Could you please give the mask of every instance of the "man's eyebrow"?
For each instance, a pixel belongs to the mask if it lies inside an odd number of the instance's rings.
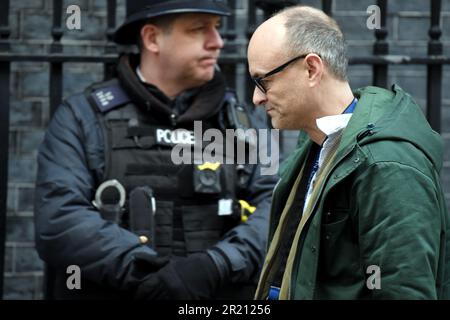
[[[254,78],[260,77],[266,73],[255,71],[251,72],[249,69],[250,76]]]

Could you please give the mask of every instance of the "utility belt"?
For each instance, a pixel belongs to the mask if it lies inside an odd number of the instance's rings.
[[[221,165],[217,163],[206,163],[194,166],[192,178],[193,185],[189,187],[189,181],[186,181],[186,188],[193,188],[194,198],[173,201],[174,195],[162,195],[150,186],[146,185],[133,187],[128,193],[122,183],[116,179],[107,180],[100,184],[95,193],[95,199],[91,202],[99,211],[103,219],[119,224],[137,235],[141,244],[146,245],[155,249],[158,243],[163,243],[165,247],[170,239],[162,239],[170,237],[173,230],[164,229],[164,226],[173,229],[177,225],[173,225],[174,217],[177,211],[181,210],[180,216],[187,212],[186,217],[179,217],[184,220],[184,227],[193,229],[186,232],[194,232],[196,228],[200,232],[211,232],[207,230],[215,227],[220,224],[225,231],[239,223],[247,221],[256,208],[244,200],[230,197],[223,197],[221,178]],[[198,244],[193,243],[187,251],[201,250]],[[216,223],[209,215],[216,215],[216,219],[225,223]],[[205,200],[208,196],[212,199],[205,205]],[[197,197],[202,197],[202,201],[198,201]],[[158,236],[162,238],[157,241]],[[172,211],[172,216],[168,215]],[[161,214],[156,215],[157,211]]]

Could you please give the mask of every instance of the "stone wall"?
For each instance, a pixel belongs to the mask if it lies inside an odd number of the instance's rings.
[[[11,108],[10,119],[8,196],[7,203],[7,236],[5,264],[4,299],[42,299],[43,265],[34,248],[33,205],[33,195],[36,170],[36,151],[49,120],[49,67],[47,63],[13,63],[10,89]],[[389,0],[388,37],[391,54],[426,55],[429,24],[429,0]],[[48,53],[51,44],[52,0],[19,0],[10,2],[11,45],[15,53]],[[63,9],[72,4],[79,5],[82,13],[81,30],[65,30],[62,40],[64,52],[82,54],[100,54],[104,53],[106,21],[105,0],[65,0]],[[376,0],[334,0],[333,14],[342,27],[348,42],[350,56],[366,56],[372,53],[374,33],[366,27],[366,10],[369,5],[376,4]],[[389,83],[397,83],[414,96],[423,108],[426,103],[426,66],[396,66],[389,69]],[[64,97],[80,91],[91,82],[102,80],[104,67],[100,64],[69,63],[64,65]],[[445,66],[444,71],[443,88],[442,133],[446,146],[442,181],[450,204],[450,66]],[[243,54],[246,50],[247,14],[248,0],[237,0],[237,17],[238,37],[236,42]],[[354,88],[371,84],[373,71],[370,66],[349,66],[350,83]],[[450,56],[450,0],[443,0],[442,22],[444,53]],[[283,135],[283,151],[287,154],[295,145],[297,132],[288,132]],[[245,86],[246,67],[241,65],[238,69],[238,92]],[[118,0],[117,23],[123,21],[125,0]],[[321,1],[308,0],[303,2],[320,8]]]

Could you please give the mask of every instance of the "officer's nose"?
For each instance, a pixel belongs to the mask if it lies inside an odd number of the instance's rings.
[[[264,105],[267,101],[267,95],[259,89],[259,88],[255,86],[253,96],[253,102],[255,106]]]
[[[207,49],[211,50],[215,50],[222,49],[224,45],[224,42],[217,28],[214,27],[208,34],[208,36],[206,44]]]

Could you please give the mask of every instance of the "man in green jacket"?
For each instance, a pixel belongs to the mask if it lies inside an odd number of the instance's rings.
[[[430,128],[422,112],[410,95],[395,85],[389,90],[373,87],[367,87],[351,92],[346,75],[347,61],[343,36],[336,22],[321,11],[310,7],[296,6],[284,10],[261,25],[251,39],[248,51],[250,73],[256,85],[253,98],[254,103],[265,107],[275,128],[301,130],[298,146],[284,163],[280,172],[281,178],[274,192],[271,215],[270,244],[256,294],[256,299],[449,299],[449,255],[450,247],[449,218],[438,176],[442,165],[442,142],[440,136]]]

